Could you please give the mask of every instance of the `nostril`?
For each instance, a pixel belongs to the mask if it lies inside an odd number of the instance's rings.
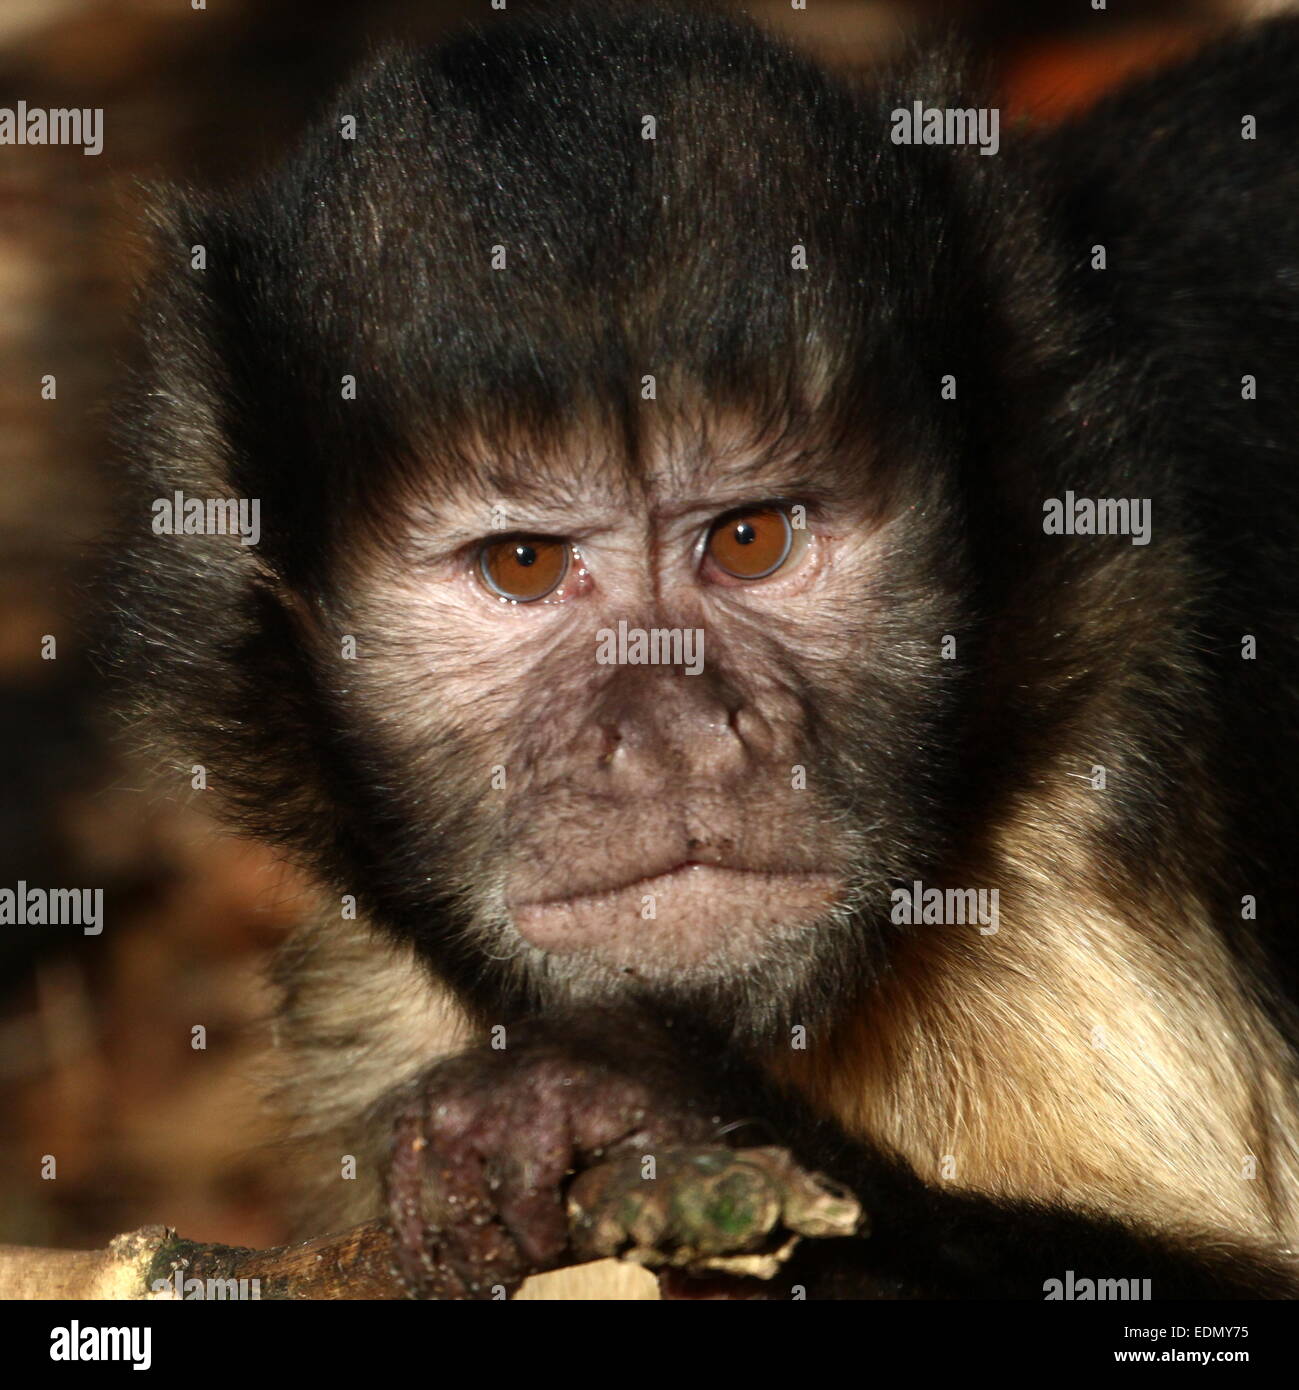
[[[687,862],[702,864],[724,864],[737,854],[735,838],[728,836],[717,836],[706,833],[700,836],[688,835],[685,842],[685,853]]]
[[[611,762],[617,749],[622,742],[622,734],[616,726],[606,725],[601,726],[602,744],[600,758],[600,762],[605,765]]]

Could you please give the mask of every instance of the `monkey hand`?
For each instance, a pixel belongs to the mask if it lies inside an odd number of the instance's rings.
[[[488,1298],[513,1293],[526,1277],[561,1265],[570,1253],[564,1189],[567,1178],[610,1154],[680,1144],[716,1142],[720,1117],[673,1036],[641,1019],[594,1010],[510,1028],[504,1049],[482,1048],[433,1065],[405,1094],[397,1119],[387,1185],[388,1207],[401,1279],[413,1297],[440,1299]]]

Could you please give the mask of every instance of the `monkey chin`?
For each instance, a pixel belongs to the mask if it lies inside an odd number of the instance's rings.
[[[843,878],[833,873],[759,871],[685,862],[669,870],[597,892],[547,900],[511,904],[510,915],[521,939],[551,956],[579,956],[648,978],[675,971],[705,972],[756,960],[775,942],[824,919],[843,891]]]

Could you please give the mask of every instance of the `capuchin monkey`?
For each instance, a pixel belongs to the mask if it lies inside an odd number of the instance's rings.
[[[1049,135],[1008,128],[942,44],[920,48],[857,86],[727,17],[605,5],[516,22],[372,65],[284,163],[235,194],[167,200],[121,427],[123,544],[106,591],[117,618],[112,657],[138,694],[141,722],[186,771],[201,764],[230,821],[312,867],[324,907],[282,960],[281,1101],[317,1179],[314,1230],[388,1214],[413,1296],[485,1298],[570,1262],[564,1184],[603,1155],[686,1144],[780,1144],[859,1196],[870,1232],[794,1257],[767,1294],[1044,1298],[1065,1275],[1149,1280],[1152,1297],[1293,1296],[1299,1187],[1294,995],[1299,866],[1296,501],[1299,496],[1299,23],[1271,22],[1139,83]]]

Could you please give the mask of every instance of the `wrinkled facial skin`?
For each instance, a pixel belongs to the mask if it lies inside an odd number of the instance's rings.
[[[513,994],[521,1005],[639,994],[756,1031],[807,1018],[819,992],[867,977],[879,938],[867,915],[915,859],[906,811],[925,797],[916,759],[941,679],[934,643],[911,640],[938,619],[935,585],[905,582],[924,547],[912,510],[899,515],[815,481],[815,469],[738,447],[703,456],[663,441],[637,477],[621,466],[614,447],[587,437],[532,461],[528,484],[486,500],[477,479],[419,505],[408,495],[388,503],[388,525],[354,555],[333,622],[358,639],[344,715],[394,794],[388,831],[401,842],[402,878],[423,885],[426,907],[415,939],[474,994]],[[535,601],[510,601],[483,581],[480,546],[540,537],[568,546],[568,570],[556,588]],[[771,573],[749,580],[721,568],[709,540],[720,520],[766,504],[768,525],[792,518],[789,554]],[[691,632],[694,666],[600,661],[619,625]],[[405,905],[407,921],[420,915],[419,897]]]

